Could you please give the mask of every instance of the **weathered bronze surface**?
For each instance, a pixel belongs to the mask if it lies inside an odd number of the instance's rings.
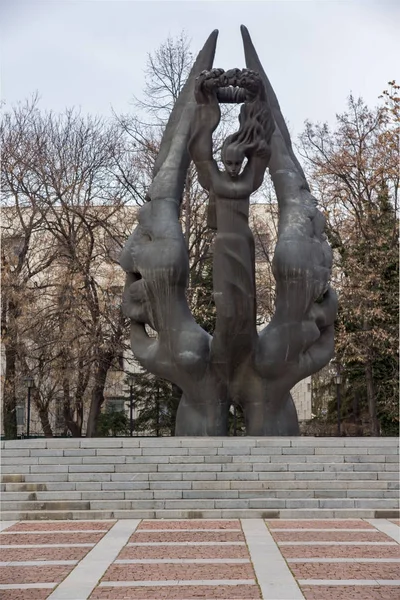
[[[232,403],[243,407],[247,435],[298,435],[298,419],[290,391],[297,382],[322,368],[334,354],[333,325],[337,309],[336,295],[329,285],[332,260],[330,248],[324,236],[324,220],[310,191],[302,169],[293,151],[289,134],[273,89],[263,69],[246,28],[241,26],[247,69],[212,69],[218,31],[213,32],[200,53],[169,119],[154,170],[154,178],[148,193],[149,201],[140,210],[139,223],[125,245],[120,262],[127,275],[122,308],[131,321],[131,343],[133,352],[144,368],[178,385],[184,391],[177,414],[176,435],[227,435],[228,412]],[[200,183],[209,192],[208,225],[216,230],[213,258],[213,286],[217,314],[216,327],[212,338],[194,321],[185,297],[189,266],[187,250],[179,221],[180,205],[190,156],[195,163]],[[274,185],[279,205],[279,233],[273,261],[273,271],[276,282],[276,310],[271,322],[258,334],[256,327],[255,258],[253,235],[248,224],[250,195],[261,186],[267,167]],[[225,168],[221,171],[213,157],[212,135],[220,120],[220,103],[241,103],[238,131],[224,141],[221,158]],[[145,329],[146,324],[157,332],[157,338],[149,337]]]

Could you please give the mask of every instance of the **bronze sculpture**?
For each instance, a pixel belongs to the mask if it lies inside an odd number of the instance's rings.
[[[175,383],[184,391],[177,414],[176,435],[227,435],[228,409],[233,403],[242,405],[248,435],[298,435],[298,421],[290,390],[298,381],[322,368],[333,355],[333,327],[337,306],[336,296],[330,287],[331,252],[323,234],[324,220],[309,189],[303,172],[293,152],[288,131],[271,85],[263,70],[246,28],[241,26],[247,69],[212,69],[217,33],[213,32],[200,53],[168,122],[155,167],[153,181],[148,194],[150,201],[141,208],[138,225],[124,248],[120,262],[127,274],[123,303],[124,312],[131,320],[131,341],[134,354],[146,369]],[[217,230],[213,258],[213,281],[217,318],[215,331],[212,337],[198,326],[190,312],[185,296],[188,268],[188,255],[179,222],[179,208],[189,161],[188,148],[197,169],[200,183],[210,194],[208,223]],[[248,224],[249,197],[261,185],[267,166],[275,187],[280,210],[279,233],[272,266],[276,282],[276,311],[269,325],[258,335],[256,323],[254,239]],[[220,120],[220,102],[242,103],[239,130],[225,141],[221,155],[226,170],[221,172],[213,158],[212,135]],[[157,339],[146,334],[145,324],[157,331]],[[248,162],[242,171],[244,157]]]

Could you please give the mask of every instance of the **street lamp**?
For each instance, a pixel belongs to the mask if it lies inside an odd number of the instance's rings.
[[[129,412],[130,434],[131,438],[133,435],[133,407],[134,409],[133,394],[134,376],[132,373],[128,375],[128,383],[130,391],[130,397]]]
[[[160,437],[160,395],[159,384],[157,381],[156,398],[156,437]]]
[[[340,392],[342,380],[341,370],[341,366],[339,362],[335,363],[336,368],[336,372],[334,376],[334,380],[336,385],[337,409],[337,433],[340,438],[341,434],[341,399]]]
[[[30,436],[30,425],[31,403],[31,388],[32,388],[34,384],[34,379],[30,376],[28,376],[24,378],[24,380],[28,390],[27,405],[27,424],[26,437],[29,438]]]

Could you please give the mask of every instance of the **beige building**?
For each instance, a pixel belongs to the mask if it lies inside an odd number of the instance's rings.
[[[310,420],[312,417],[312,392],[311,375],[305,379],[297,383],[291,391],[292,396],[297,410],[298,418],[300,422]]]

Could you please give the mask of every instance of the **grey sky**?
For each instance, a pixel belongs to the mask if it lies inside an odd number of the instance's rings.
[[[111,106],[118,112],[133,111],[130,101],[133,94],[140,95],[144,82],[143,72],[147,53],[152,52],[170,35],[174,36],[185,30],[192,41],[193,52],[197,53],[212,29],[220,29],[217,55],[214,65],[225,69],[244,66],[244,61],[239,27],[242,22],[248,27],[259,55],[276,91],[292,130],[299,134],[305,119],[332,122],[336,112],[344,110],[347,96],[351,92],[373,105],[390,79],[399,79],[400,35],[400,2],[379,0],[317,1],[296,0],[288,1],[210,1],[56,0],[0,0],[2,39],[2,97],[8,105],[24,99],[37,90],[41,94],[41,107],[61,111],[68,106],[79,106],[83,112],[111,115]]]

